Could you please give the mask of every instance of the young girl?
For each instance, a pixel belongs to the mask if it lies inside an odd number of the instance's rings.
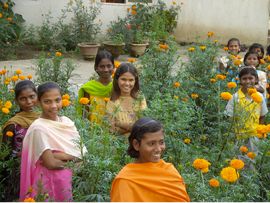
[[[234,119],[235,132],[236,132],[238,138],[248,138],[256,135],[257,133],[256,128],[258,124],[262,124],[265,116],[268,111],[265,100],[260,92],[257,93],[257,97],[261,97],[262,101],[258,103],[252,100],[249,90],[249,88],[253,88],[258,81],[258,76],[256,70],[252,67],[246,66],[240,71],[239,75],[241,87],[238,92],[234,94],[232,99],[228,103],[226,107],[226,114]]]
[[[84,84],[80,89],[78,95],[78,99],[83,98],[81,97],[86,97],[90,99],[90,105],[91,105],[90,109],[84,109],[89,112],[90,112],[89,118],[91,122],[101,123],[102,120],[105,113],[105,108],[106,110],[105,104],[106,104],[104,100],[105,97],[109,97],[111,96],[112,86],[112,77],[111,77],[114,67],[114,59],[111,53],[105,50],[101,51],[99,51],[95,59],[95,70],[99,76],[98,80],[92,80]],[[79,109],[79,113],[82,113],[82,110],[80,106]]]
[[[249,48],[248,52],[256,52],[258,54],[259,60],[264,58],[264,48],[261,44],[257,43],[253,43]]]
[[[143,96],[138,94],[140,89],[138,75],[137,71],[133,65],[129,63],[122,63],[119,67],[115,73],[113,84],[113,89],[111,99],[107,104],[106,110],[112,127],[113,131],[124,135],[128,135],[131,131],[131,127],[138,118],[138,114],[147,107],[146,102]]]
[[[128,139],[129,141],[128,153],[130,157],[135,158],[134,163],[126,164],[115,178],[112,184],[111,193],[111,201],[114,202],[189,202],[190,200],[185,187],[184,181],[176,169],[171,163],[167,163],[160,158],[165,149],[165,144],[163,128],[159,122],[150,118],[142,118],[135,122],[130,135]]]
[[[267,77],[266,73],[264,71],[258,70],[257,70],[258,78],[258,84],[255,85],[256,89],[265,96],[263,97],[266,98]],[[244,64],[247,66],[251,66],[255,69],[256,69],[258,68],[259,64],[259,57],[257,53],[258,52],[252,51],[248,52],[247,52],[244,57]]]
[[[15,200],[19,198],[19,187],[18,183],[20,178],[19,173],[20,162],[22,145],[23,140],[28,129],[31,124],[35,120],[39,117],[40,113],[35,112],[34,109],[37,104],[37,94],[35,86],[32,81],[28,80],[24,80],[17,83],[14,89],[15,95],[15,100],[20,109],[18,113],[6,122],[3,126],[3,142],[11,145],[12,151],[11,156],[19,159],[18,166],[13,168],[10,177],[7,177],[7,181],[6,184],[10,187],[7,187],[4,195],[6,201],[11,201]],[[11,133],[14,135],[11,137],[7,136],[7,133]]]
[[[47,194],[48,198],[47,200],[60,201],[68,201],[72,200],[72,183],[71,185],[72,174],[71,170],[65,167],[65,162],[81,158],[81,151],[76,143],[76,140],[81,139],[73,122],[67,117],[58,115],[62,105],[60,90],[59,86],[55,83],[51,82],[47,82],[38,87],[38,99],[42,112],[40,118],[34,121],[28,130],[23,143],[21,166],[20,193],[20,200],[23,200],[28,197],[35,197],[39,189],[38,185],[42,186],[41,194]]]

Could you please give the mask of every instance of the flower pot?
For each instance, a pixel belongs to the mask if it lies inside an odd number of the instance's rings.
[[[148,43],[140,44],[131,43],[130,46],[130,55],[134,57],[136,57],[140,56],[144,54],[146,49],[148,45]]]
[[[112,54],[114,57],[115,58],[119,57],[123,52],[125,44],[126,43],[116,44],[112,42],[104,42],[103,45],[104,43],[104,48],[111,53],[112,53]]]
[[[86,43],[79,43],[78,46],[80,49],[80,51],[86,61],[87,60],[93,59],[95,58],[97,53],[100,46],[100,44],[97,44],[85,42]]]

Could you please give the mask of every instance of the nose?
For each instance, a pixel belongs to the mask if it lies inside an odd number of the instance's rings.
[[[56,102],[52,102],[51,104],[51,108],[57,108],[57,106]]]
[[[32,99],[31,98],[27,98],[26,103],[27,101],[27,105],[28,104],[32,103]]]

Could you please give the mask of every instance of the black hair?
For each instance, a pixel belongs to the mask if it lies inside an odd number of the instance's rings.
[[[135,83],[133,88],[131,91],[131,98],[132,96],[135,100],[137,97],[138,93],[140,89],[138,74],[137,70],[136,69],[133,64],[129,63],[121,63],[119,67],[116,71],[114,77],[113,83],[113,87],[111,99],[113,101],[117,100],[120,96],[121,95],[121,91],[118,84],[118,80],[121,75],[127,72],[131,73],[135,78]]]
[[[95,61],[94,65],[95,71],[102,59],[109,59],[114,66],[114,58],[113,56],[109,51],[105,50],[100,50],[99,52],[98,50],[97,56],[96,54]]]
[[[37,91],[35,86],[33,82],[29,80],[25,80],[18,82],[15,86],[14,90],[15,94],[15,99],[17,99],[23,90],[28,89],[28,88],[33,90],[33,93],[34,91],[37,95]]]
[[[43,94],[51,90],[52,89],[58,89],[60,93],[61,91],[61,90],[58,84],[54,82],[47,82],[45,83],[44,83],[38,86],[37,93],[38,91],[38,100],[40,100]]]
[[[265,54],[269,56],[270,54],[270,45],[269,45],[266,50],[268,52]]]
[[[131,132],[130,136],[128,137],[129,145],[127,152],[130,157],[135,158],[139,158],[139,152],[135,150],[135,149],[133,146],[133,140],[135,139],[140,143],[143,138],[145,133],[154,133],[159,131],[163,129],[163,128],[162,124],[158,121],[151,118],[144,117],[136,121],[133,126]]]
[[[249,51],[245,54],[244,58],[243,63],[244,61],[244,65],[248,66],[248,64],[246,64],[246,61],[249,55],[255,55],[257,57],[258,61],[258,65],[256,66],[259,66],[260,62],[260,58],[257,52],[255,51]]]
[[[241,43],[240,45],[240,40],[237,38],[232,38],[228,40],[227,47],[229,47],[230,43],[234,41],[236,41],[238,44],[240,49]]]
[[[251,66],[243,66],[239,73],[239,78],[241,82],[241,77],[243,77],[245,75],[250,74],[254,76],[255,76],[255,77],[258,82],[258,75],[256,69]]]
[[[254,50],[258,48],[261,50],[262,56],[259,56],[259,59],[263,59],[264,55],[264,48],[261,44],[257,43],[253,43],[249,48],[248,52],[252,51],[256,51]]]

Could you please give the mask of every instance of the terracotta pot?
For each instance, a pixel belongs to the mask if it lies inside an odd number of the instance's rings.
[[[112,53],[112,54],[114,57],[115,58],[119,57],[123,52],[125,45],[125,43],[117,44],[115,44],[111,42],[104,42],[103,45],[104,43],[104,48],[111,53]]]
[[[140,56],[144,54],[146,49],[148,45],[148,43],[140,44],[131,43],[130,46],[130,55],[134,57],[136,57]]]
[[[87,42],[82,42],[84,43],[79,43],[78,46],[80,49],[80,51],[86,61],[87,60],[93,59],[95,58],[97,53],[100,46],[100,44],[89,43]]]

